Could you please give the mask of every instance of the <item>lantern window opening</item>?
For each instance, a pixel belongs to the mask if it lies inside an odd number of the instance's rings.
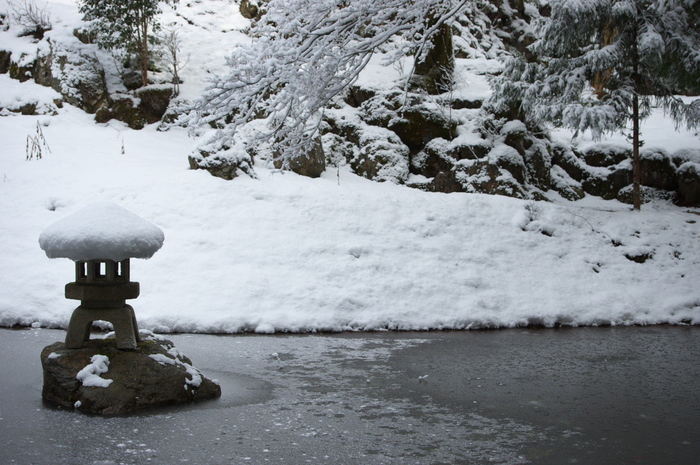
[[[98,260],[76,261],[76,281],[85,282],[109,282],[114,281],[129,282],[130,274],[129,258],[118,262],[110,260]]]
[[[87,268],[87,263],[84,261],[76,261],[76,281],[84,281],[88,279]]]

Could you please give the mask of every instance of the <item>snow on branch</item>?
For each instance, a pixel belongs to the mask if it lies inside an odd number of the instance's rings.
[[[337,95],[353,83],[379,47],[390,49],[386,59],[388,65],[409,53],[425,53],[430,40],[441,24],[455,16],[470,0],[270,0],[266,14],[251,29],[252,42],[235,49],[227,60],[228,74],[216,77],[199,99],[179,121],[194,126],[215,122],[221,129],[206,145],[209,150],[224,152],[241,141],[239,135],[243,126],[257,119],[264,119],[267,123],[264,129],[257,123],[255,140],[275,142],[282,159],[287,161],[312,145],[317,136],[323,108]]]

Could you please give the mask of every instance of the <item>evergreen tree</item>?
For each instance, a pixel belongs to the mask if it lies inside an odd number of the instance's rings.
[[[531,47],[536,59],[529,62],[523,57],[515,57],[507,62],[503,74],[493,81],[494,94],[489,104],[494,111],[501,112],[517,109],[522,118],[536,124],[547,123],[581,132],[590,129],[595,138],[600,138],[604,133],[624,129],[630,121],[632,125],[634,209],[641,207],[639,148],[641,144],[639,123],[649,115],[653,104],[661,106],[678,126],[685,124],[689,128],[700,126],[700,99],[688,104],[675,94],[680,90],[692,88],[700,79],[700,29],[697,24],[698,2],[694,0],[551,0],[551,17],[542,19],[537,31],[538,39]]]
[[[148,66],[150,57],[149,42],[153,41],[153,37],[148,34],[158,28],[157,16],[161,13],[158,0],[79,0],[80,7],[79,11],[84,15],[84,19],[91,22],[91,30],[96,33],[98,44],[105,49],[123,48],[129,52],[137,55],[143,85],[147,85]],[[167,4],[171,0],[166,0]]]

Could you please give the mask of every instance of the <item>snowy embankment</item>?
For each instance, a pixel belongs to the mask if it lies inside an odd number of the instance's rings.
[[[160,227],[166,236],[164,247],[151,260],[132,260],[132,279],[141,283],[141,296],[132,302],[141,327],[159,331],[219,332],[510,327],[524,324],[569,325],[700,322],[700,216],[667,204],[647,205],[641,213],[630,212],[627,205],[590,199],[575,203],[535,203],[497,196],[426,193],[400,186],[363,180],[345,171],[330,170],[319,180],[288,174],[273,174],[258,165],[259,180],[243,178],[228,182],[187,168],[186,157],[195,142],[183,131],[157,132],[154,126],[135,132],[116,122],[96,126],[91,116],[66,105],[57,116],[8,116],[0,118],[0,136],[3,140],[0,215],[0,270],[3,291],[0,297],[0,324],[64,327],[77,303],[63,298],[63,286],[74,279],[74,265],[67,259],[48,260],[38,244],[39,233],[49,225],[94,201],[113,201]],[[25,160],[25,136],[35,134],[38,120],[50,150],[39,160]],[[643,265],[625,257],[652,255]]]
[[[131,260],[131,278],[141,283],[141,296],[132,303],[141,328],[162,332],[314,331],[509,327],[528,324],[567,325],[686,323],[700,324],[700,210],[681,209],[665,203],[646,205],[641,213],[632,213],[627,205],[588,198],[578,202],[535,203],[497,196],[427,193],[388,183],[375,183],[330,167],[320,180],[272,173],[263,166],[255,166],[260,179],[241,178],[228,182],[187,168],[187,156],[199,141],[188,138],[184,130],[157,132],[154,125],[137,132],[116,121],[97,126],[92,116],[65,104],[55,116],[0,115],[0,326],[33,325],[65,328],[77,302],[64,299],[64,285],[74,280],[74,264],[68,259],[49,260],[37,244],[40,233],[52,223],[96,201],[113,201],[164,230],[165,246],[149,260]],[[240,41],[242,34],[222,28],[235,12],[198,14],[207,5],[196,3],[181,11],[196,27],[181,30],[188,46],[197,48],[185,72],[184,96],[193,97],[208,71],[201,60],[215,61],[208,49],[226,35]],[[32,102],[49,107],[55,94],[30,82],[19,84],[0,74],[0,101]],[[656,114],[646,123],[647,146],[658,145],[670,150],[700,145],[697,134],[659,130],[664,115]],[[70,32],[78,18],[75,5],[56,1],[52,11],[66,14],[54,26]],[[25,160],[27,136],[36,136],[38,126],[47,142],[40,159]],[[473,75],[468,92],[484,93],[482,76]],[[216,57],[223,56],[225,47],[216,45]],[[642,265],[629,258],[649,256]],[[372,67],[364,78],[378,72]]]

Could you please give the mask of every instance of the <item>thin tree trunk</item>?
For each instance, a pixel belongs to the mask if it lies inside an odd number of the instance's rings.
[[[148,40],[148,22],[144,12],[142,10],[140,17],[139,33],[140,37],[138,38],[139,44],[140,67],[142,79],[142,85],[144,86],[148,85],[148,63],[149,59]]]
[[[639,99],[636,93],[633,97],[633,113],[632,117],[633,121],[633,197],[634,209],[639,211],[641,208],[641,190],[640,186],[641,182],[641,168],[639,152],[640,137],[639,120]]]
[[[639,153],[640,139],[639,106],[639,94],[641,86],[639,76],[639,47],[638,43],[639,33],[639,18],[640,14],[639,3],[636,3],[637,15],[638,17],[635,22],[632,51],[634,92],[632,106],[633,140],[633,206],[636,211],[641,210],[641,166]]]

